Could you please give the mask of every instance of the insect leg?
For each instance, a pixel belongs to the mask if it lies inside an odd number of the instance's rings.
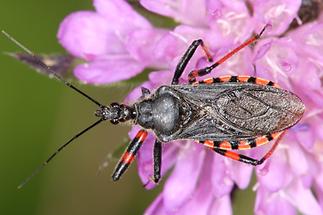
[[[209,61],[211,62],[213,61],[212,57],[204,43],[202,39],[200,39],[193,41],[193,42],[189,47],[185,53],[180,60],[176,67],[174,76],[173,77],[171,84],[178,84],[180,78],[189,61],[193,55],[199,45],[201,45],[202,48]]]
[[[247,156],[230,151],[216,148],[213,149],[213,150],[218,153],[224,156],[234,160],[249,164],[256,166],[262,164],[261,160],[257,160]]]
[[[212,142],[208,141],[203,142],[203,146],[204,145],[218,153],[222,155],[231,159],[245,163],[250,164],[255,166],[260,165],[272,155],[278,144],[282,138],[285,133],[286,132],[284,132],[280,134],[275,142],[272,146],[270,150],[260,159],[258,160],[245,155],[241,154],[231,151],[223,149],[218,148],[216,145],[212,144]]]
[[[134,139],[131,141],[126,150],[123,154],[118,163],[116,166],[116,167],[112,176],[113,181],[115,181],[119,180],[122,175],[127,169],[133,161],[135,158],[136,154],[144,141],[146,138],[148,134],[147,131],[143,130],[140,130],[136,135]]]
[[[260,164],[262,163],[270,157],[273,153],[279,143],[286,132],[285,130],[277,139],[276,141],[268,152],[259,160]]]
[[[258,39],[259,39],[265,30],[269,25],[266,25],[261,31],[259,34],[257,34],[249,39],[247,40],[239,46],[234,49],[230,52],[224,56],[219,60],[210,66],[197,70],[193,70],[193,71],[189,73],[188,78],[189,78],[189,82],[192,83],[196,82],[196,77],[203,76],[208,74],[215,68],[224,62],[235,54],[239,51],[245,47],[249,45]]]
[[[162,159],[161,161],[162,155],[162,143],[158,140],[156,140],[154,145],[153,156],[153,160],[154,174],[152,180],[155,182],[153,183],[158,183],[161,177],[161,171]]]

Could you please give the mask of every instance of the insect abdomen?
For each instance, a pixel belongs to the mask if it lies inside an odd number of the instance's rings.
[[[243,85],[238,88],[237,87],[227,91],[218,98],[216,102],[216,107],[220,117],[230,124],[237,128],[254,132],[254,134],[266,134],[284,130],[296,124],[301,118],[305,110],[305,107],[301,100],[294,94],[290,92],[277,88],[267,86],[251,85]]]
[[[274,86],[257,84],[253,83],[226,82],[224,83],[213,83],[194,85],[177,85],[172,87],[184,98],[186,104],[197,110],[191,117],[191,121],[182,129],[181,133],[172,138],[183,139],[208,140],[220,141],[227,140],[243,140],[282,131],[296,124],[301,118],[305,109],[304,105],[300,99],[292,93]]]

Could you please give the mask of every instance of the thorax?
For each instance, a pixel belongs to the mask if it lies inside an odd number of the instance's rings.
[[[171,136],[179,131],[189,116],[189,108],[185,105],[181,99],[179,94],[174,91],[171,86],[162,86],[153,94],[149,97],[135,104],[134,105],[136,109],[137,113],[137,118],[136,122],[141,126],[147,129],[152,129],[156,135],[161,141],[165,142],[171,139]]]

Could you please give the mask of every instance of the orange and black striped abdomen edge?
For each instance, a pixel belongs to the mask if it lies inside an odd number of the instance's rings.
[[[219,141],[215,141],[209,140],[199,141],[199,143],[200,143],[206,146],[206,147],[214,149],[215,148],[225,150],[245,150],[260,146],[266,144],[272,140],[277,138],[284,132],[277,132],[275,133],[248,139],[244,140],[233,140],[227,141],[229,140]]]
[[[281,131],[283,132],[272,133],[274,134],[262,136],[254,139],[251,139],[242,143],[238,141],[238,145],[236,142],[233,143],[232,141],[228,142],[229,141],[224,141],[217,143],[214,142],[209,140],[199,142],[210,148],[214,151],[228,158],[245,163],[250,164],[255,166],[260,165],[267,159],[271,156],[281,139],[286,131]],[[276,139],[275,143],[274,143],[269,151],[260,159],[255,159],[239,153],[232,151],[228,151],[231,150],[236,149],[240,150],[247,149],[255,147],[266,144],[267,143],[272,139]],[[238,146],[237,148],[236,143]],[[216,146],[219,145],[219,147]],[[249,143],[247,144],[244,143]]]
[[[279,88],[279,85],[273,82],[262,78],[249,76],[241,75],[242,76],[237,76],[225,75],[227,76],[222,76],[214,78],[207,78],[197,83],[201,84],[205,84],[222,83],[230,82],[241,83],[250,83],[259,85],[263,85],[272,86],[278,88]]]

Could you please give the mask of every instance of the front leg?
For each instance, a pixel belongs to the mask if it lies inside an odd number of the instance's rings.
[[[142,129],[137,133],[135,137],[129,144],[127,148],[123,154],[115,168],[115,169],[112,176],[113,181],[116,181],[120,179],[120,178],[123,174],[128,168],[134,160],[136,155],[142,144],[146,138],[148,134],[148,132]]]
[[[184,71],[188,63],[192,57],[198,46],[201,45],[202,48],[204,52],[207,57],[207,59],[211,62],[213,61],[212,57],[204,43],[202,39],[200,39],[193,41],[193,42],[189,47],[185,53],[180,60],[177,66],[176,65],[175,73],[172,80],[171,84],[173,85],[178,84],[179,80],[179,79]]]
[[[161,177],[161,173],[162,157],[162,144],[157,138],[154,144],[153,155],[153,167],[154,171],[152,180],[157,184],[159,181]]]

